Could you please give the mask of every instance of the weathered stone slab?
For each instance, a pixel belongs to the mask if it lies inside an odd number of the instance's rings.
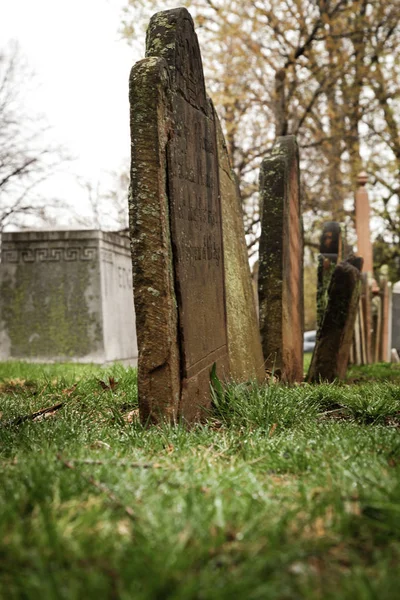
[[[2,235],[2,259],[0,267],[0,360],[19,359],[50,362],[63,360],[102,363],[121,360],[136,364],[138,352],[136,340],[129,241],[127,235],[97,231],[32,231],[30,232],[6,233]]]
[[[327,303],[327,292],[331,278],[338,260],[342,258],[342,251],[341,228],[339,223],[335,222],[326,222],[324,226],[320,242],[320,253],[318,257],[317,288],[317,328],[321,324]]]
[[[328,291],[328,304],[320,327],[318,331],[316,344],[307,378],[309,382],[330,381],[343,378],[346,372],[358,308],[361,288],[361,274],[359,269],[352,265],[351,261],[359,267],[361,259],[345,261],[336,266],[331,279]]]
[[[191,17],[186,9],[173,9],[152,16],[147,35],[146,59],[135,65],[131,72],[130,85],[132,155],[130,211],[133,265],[133,280],[138,328],[139,358],[139,400],[142,421],[182,418],[188,422],[201,418],[210,406],[209,376],[215,362],[218,375],[223,378],[229,374],[229,363],[225,300],[224,267],[216,130],[212,107],[206,97],[200,52]]]
[[[282,380],[291,383],[303,379],[303,251],[302,229],[300,208],[298,147],[294,136],[285,136],[278,139],[271,152],[263,161],[260,174],[260,197],[262,209],[260,244],[259,249],[259,274],[258,281],[260,329],[263,352],[267,368],[281,372]]]
[[[393,285],[392,308],[392,325],[391,329],[392,335],[392,347],[396,349],[399,354],[400,352],[400,280]]]
[[[244,232],[242,210],[239,187],[234,173],[231,167],[225,141],[218,117],[215,112],[215,120],[217,128],[219,179],[222,210],[222,219],[227,318],[228,343],[231,374],[232,378],[238,381],[243,381],[251,378],[263,381],[265,377],[265,370],[252,282]]]
[[[382,265],[380,269],[379,283],[381,292],[382,304],[382,332],[381,337],[380,360],[383,362],[389,362],[390,358],[389,352],[389,348],[391,348],[391,341],[389,333],[389,309],[391,292],[389,278],[388,280],[389,268],[387,265]]]
[[[335,262],[342,256],[342,236],[341,227],[339,223],[331,221],[324,223],[323,231],[320,242],[320,254],[321,254]]]
[[[362,364],[372,364],[372,309],[371,304],[372,296],[371,289],[372,285],[370,273],[362,273],[361,286],[361,292],[359,312],[360,314],[360,322],[362,331],[363,349],[363,357]]]

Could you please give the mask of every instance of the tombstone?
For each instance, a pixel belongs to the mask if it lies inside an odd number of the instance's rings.
[[[381,292],[382,304],[382,329],[381,336],[380,353],[379,357],[381,362],[390,362],[390,356],[391,342],[389,328],[389,308],[391,292],[391,285],[388,279],[389,269],[388,265],[382,265],[380,269],[379,283]]]
[[[359,309],[363,319],[363,338],[364,342],[363,347],[363,360],[362,364],[372,364],[372,284],[373,286],[371,273],[362,273],[362,283],[361,290],[360,307]]]
[[[371,309],[373,328],[372,342],[373,362],[375,363],[380,362],[381,336],[382,338],[382,300],[379,288],[378,291],[373,294],[371,302]]]
[[[396,349],[394,348],[391,349],[391,355],[390,353],[391,358],[390,362],[392,363],[396,363],[396,364],[400,363],[400,358],[398,353]]]
[[[228,343],[231,377],[237,381],[244,381],[250,379],[256,379],[261,382],[265,377],[264,360],[262,350],[254,295],[243,224],[242,208],[239,187],[234,173],[231,167],[224,137],[218,116],[214,113],[217,130],[217,140],[220,194],[221,198],[224,264],[226,299]]]
[[[206,96],[200,51],[192,20],[187,10],[182,8],[158,13],[152,17],[147,33],[146,58],[133,67],[130,78],[131,132],[131,167],[130,222],[132,245],[133,278],[139,349],[138,378],[140,415],[143,422],[176,421],[180,419],[190,423],[207,416],[211,405],[210,374],[215,364],[217,376],[223,379],[231,374],[239,378],[261,377],[262,357],[257,348],[257,338],[247,261],[244,267],[243,225],[240,232],[238,198],[212,104]],[[231,237],[237,239],[237,248],[222,226],[222,218],[230,219]],[[248,301],[248,315],[243,314]]]
[[[308,382],[331,381],[345,377],[353,336],[355,322],[357,317],[360,294],[362,259],[358,258],[345,261],[336,266],[329,285],[327,307],[317,336],[317,340],[307,378]]]
[[[337,262],[342,255],[342,233],[340,224],[336,222],[331,221],[324,224],[323,231],[320,242],[320,254],[324,255],[324,257],[329,258],[333,262]]]
[[[299,160],[297,143],[294,136],[285,136],[278,139],[269,155],[263,161],[260,174],[261,232],[259,247],[259,273],[258,282],[260,330],[263,352],[267,368],[279,373],[283,381],[290,383],[303,380],[303,332],[304,328],[303,291],[303,246],[299,188]]]
[[[393,285],[392,292],[392,325],[391,329],[392,335],[392,347],[396,349],[399,354],[400,352],[400,280]]]
[[[336,222],[327,222],[324,226],[320,242],[320,253],[318,257],[317,288],[317,329],[320,325],[327,305],[327,292],[332,274],[338,261],[342,256],[342,235],[340,224]]]
[[[15,233],[3,233],[2,238],[2,249],[0,271],[0,360],[19,359],[44,362],[67,361],[103,363],[121,360],[134,365],[137,361],[137,349],[132,291],[132,282],[129,240],[126,234],[91,231],[27,231]]]

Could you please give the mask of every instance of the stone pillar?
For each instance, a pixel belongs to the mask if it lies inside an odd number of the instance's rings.
[[[368,176],[365,172],[361,172],[358,177],[358,182],[359,186],[355,194],[355,215],[357,239],[358,254],[364,258],[364,272],[373,274],[373,256],[370,231],[370,208],[369,204],[368,193],[365,186],[368,180]]]

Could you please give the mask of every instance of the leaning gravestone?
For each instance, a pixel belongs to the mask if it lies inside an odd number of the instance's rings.
[[[299,186],[299,160],[297,143],[294,135],[278,138],[271,152],[263,161],[260,174],[260,199],[262,208],[258,282],[260,330],[264,357],[268,368],[281,374],[282,380],[290,383],[303,380],[303,246]]]
[[[130,78],[131,128],[131,168],[130,223],[132,243],[133,278],[139,349],[138,380],[140,414],[143,422],[181,419],[192,422],[206,415],[211,403],[210,392],[210,373],[214,364],[219,378],[230,376],[230,334],[227,327],[226,298],[237,289],[225,284],[224,258],[221,205],[226,195],[221,193],[216,121],[213,108],[206,95],[200,52],[191,17],[186,9],[175,9],[155,14],[151,19],[147,35],[146,58],[133,67]],[[261,357],[247,373],[247,378],[259,374]],[[233,361],[234,371],[243,377],[243,363]],[[246,354],[249,340],[242,339]]]
[[[359,257],[351,257],[336,266],[329,284],[327,306],[319,329],[311,363],[307,378],[309,382],[332,381],[344,378],[347,368],[361,291],[361,272],[363,259]]]
[[[126,234],[91,231],[26,231],[14,233],[3,233],[0,272],[0,359],[22,359],[30,361],[70,361],[103,363],[120,360],[133,364],[137,362],[137,348],[135,328],[135,317],[132,294],[132,282],[129,240]]]

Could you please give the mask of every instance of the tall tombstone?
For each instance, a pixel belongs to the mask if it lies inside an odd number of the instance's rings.
[[[318,257],[317,290],[317,327],[321,324],[327,303],[327,291],[329,286],[330,280],[337,263],[341,259],[342,253],[342,246],[341,227],[339,223],[335,222],[328,222],[324,225],[320,243],[320,253]]]
[[[308,382],[331,381],[344,378],[348,363],[353,336],[355,322],[357,317],[361,286],[361,279],[362,259],[354,257],[342,262],[335,267],[329,286],[327,307],[320,327],[318,331],[317,339],[307,378]]]
[[[278,139],[269,155],[263,160],[260,174],[261,232],[259,248],[259,273],[258,282],[260,330],[263,352],[267,368],[280,372],[283,381],[290,383],[303,380],[303,339],[304,321],[303,298],[303,242],[300,203],[299,168],[299,159],[298,148],[295,136],[285,136]]]
[[[222,214],[222,220],[227,321],[228,342],[231,377],[237,381],[256,379],[261,382],[265,377],[265,369],[258,324],[255,300],[244,231],[241,199],[238,183],[231,166],[223,133],[217,114],[214,114],[217,130],[217,139],[219,180]]]
[[[213,107],[206,95],[200,51],[192,20],[187,10],[181,8],[158,13],[152,17],[147,33],[146,58],[133,67],[130,78],[131,128],[131,157],[130,224],[132,244],[133,279],[139,351],[138,378],[140,414],[143,422],[156,422],[161,420],[194,422],[206,415],[210,407],[210,373],[215,363],[218,377],[224,378],[232,374],[241,378],[261,377],[262,357],[257,348],[257,339],[250,341],[254,327],[252,303],[248,315],[244,315],[242,292],[252,300],[250,282],[240,289],[249,274],[244,267],[242,249],[229,246],[228,232],[222,230],[222,217],[227,218],[232,210],[231,225],[241,244],[244,233],[238,226],[239,209],[235,183],[232,179]],[[234,265],[226,266],[224,240],[228,259],[234,261]],[[230,313],[231,309],[236,311],[236,324]]]
[[[139,350],[138,378],[140,413],[143,422],[168,419],[173,422],[180,418],[192,422],[202,417],[210,406],[210,372],[214,363],[221,378],[229,374],[220,198],[219,194],[216,131],[212,108],[206,96],[200,51],[192,20],[186,9],[175,9],[155,14],[151,19],[146,38],[146,57],[132,68],[130,79],[131,129],[132,154],[130,214],[133,266],[133,279]]]

